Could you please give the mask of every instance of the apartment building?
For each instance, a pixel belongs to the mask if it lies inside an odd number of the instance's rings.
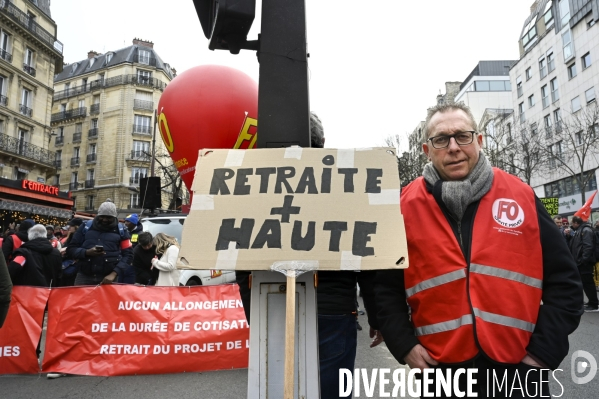
[[[102,202],[109,198],[116,204],[121,216],[133,212],[139,212],[144,204],[139,191],[140,179],[151,175],[152,143],[156,143],[155,153],[163,160],[156,164],[156,176],[162,176],[161,163],[167,166],[172,164],[159,133],[155,129],[155,109],[165,87],[176,75],[176,71],[163,61],[154,49],[152,42],[134,38],[131,46],[101,54],[90,50],[86,59],[66,65],[63,71],[55,76],[51,123],[54,136],[50,149],[56,153],[55,158],[57,169],[53,184],[59,185],[60,189],[71,192],[77,211],[95,211]],[[163,191],[165,203],[169,193],[168,188]]]
[[[586,198],[597,189],[596,171],[599,165],[599,141],[595,138],[599,121],[595,96],[599,83],[599,27],[595,26],[599,16],[599,3],[589,0],[538,0],[531,7],[531,13],[525,21],[519,40],[520,58],[510,70],[510,79],[515,89],[512,94],[514,112],[508,122],[516,143],[537,144],[541,157],[549,155],[548,162],[542,172],[533,174],[530,183],[539,197],[558,197],[560,205],[559,212],[570,216],[582,206],[582,192]],[[589,177],[582,185],[573,176],[577,170]],[[599,207],[599,198],[595,198],[593,208]],[[531,157],[538,156],[534,152]]]

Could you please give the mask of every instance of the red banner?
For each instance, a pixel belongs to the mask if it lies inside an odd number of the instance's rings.
[[[24,286],[13,286],[12,298],[6,321],[0,331],[0,374],[17,374],[30,373],[34,374],[39,372],[39,366],[36,351],[41,335],[44,311],[50,291],[50,289]]]
[[[50,293],[47,335],[43,367],[44,372],[58,372],[71,374],[104,376],[193,372],[247,367],[249,351],[249,328],[236,284],[193,287],[147,287],[127,285],[103,285],[95,287],[74,287],[55,289]]]

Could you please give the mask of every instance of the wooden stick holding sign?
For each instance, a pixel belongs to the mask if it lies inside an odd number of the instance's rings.
[[[294,387],[295,365],[295,352],[296,308],[295,300],[296,292],[296,275],[288,272],[287,276],[286,295],[286,318],[285,341],[285,363],[284,386],[284,399],[294,399]]]

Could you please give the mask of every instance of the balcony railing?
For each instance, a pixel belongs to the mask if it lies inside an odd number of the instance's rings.
[[[27,105],[20,104],[19,110],[21,114],[26,116],[31,117],[32,115],[32,109],[26,106]]]
[[[71,166],[79,166],[80,162],[80,158],[78,157],[72,157],[71,160]]]
[[[90,107],[90,114],[98,114],[100,111],[100,104],[98,103],[96,104],[92,104]]]
[[[132,107],[136,110],[144,110],[153,111],[154,108],[153,101],[141,100],[135,99],[134,102],[134,107]]]
[[[36,77],[36,69],[33,67],[25,63],[23,65],[23,71],[24,71],[32,76]]]
[[[563,129],[562,127],[562,123],[563,122],[560,121],[556,122],[555,127],[555,132],[557,133],[561,133]]]
[[[96,126],[96,128],[93,128],[89,129],[88,134],[88,138],[93,139],[97,138],[98,136],[99,130]]]
[[[87,107],[79,107],[81,108],[77,108],[52,114],[51,117],[51,122],[57,122],[69,119],[81,117],[85,117],[87,113]]]
[[[56,153],[48,150],[7,135],[0,132],[0,150],[19,155],[19,156],[45,164],[52,167],[55,165]]]
[[[55,139],[55,145],[63,145],[64,143],[64,136],[57,136]]]
[[[8,97],[4,96],[5,95],[0,95],[0,105],[5,106],[7,106],[8,101]]]
[[[16,6],[8,0],[0,0],[0,11],[6,15],[38,39],[61,54],[63,51],[63,45],[60,41],[56,40],[55,36],[53,35],[31,19],[28,14],[22,11]]]
[[[77,182],[73,182],[69,183],[69,191],[71,191],[78,190],[79,186],[79,183]]]
[[[88,92],[90,91],[88,84],[69,88],[61,91],[57,91],[54,93],[53,100],[59,100],[67,98]]]
[[[95,184],[95,180],[93,179],[89,180],[86,180],[85,183],[84,187],[87,188],[93,188]]]
[[[130,160],[136,160],[148,162],[151,160],[150,154],[146,151],[140,150],[132,150],[130,154]]]
[[[80,132],[75,132],[73,135],[73,143],[77,143],[81,142],[82,138],[82,133]]]
[[[131,84],[164,90],[167,84],[160,80],[152,77],[133,74],[125,74],[103,79],[98,79],[89,83],[89,90],[92,91],[104,88],[127,84]]]
[[[86,158],[86,162],[89,163],[94,163],[96,162],[97,154],[95,153],[90,153],[92,154],[87,154]]]
[[[0,58],[1,58],[10,63],[11,61],[12,63],[12,54],[3,49],[0,49]]]
[[[152,133],[152,126],[134,124],[133,127],[133,132],[134,134],[151,135]]]
[[[548,140],[549,139],[552,137],[553,131],[551,126],[546,126],[545,129],[545,136]]]

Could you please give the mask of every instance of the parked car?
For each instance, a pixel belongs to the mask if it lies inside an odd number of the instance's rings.
[[[187,215],[183,214],[174,214],[170,215],[163,215],[143,218],[141,222],[143,226],[143,230],[149,232],[154,236],[161,232],[176,237],[177,241],[182,245],[182,236],[183,226]],[[226,283],[235,283],[235,271],[207,270],[181,270],[179,284],[187,286],[202,285],[214,285]]]

